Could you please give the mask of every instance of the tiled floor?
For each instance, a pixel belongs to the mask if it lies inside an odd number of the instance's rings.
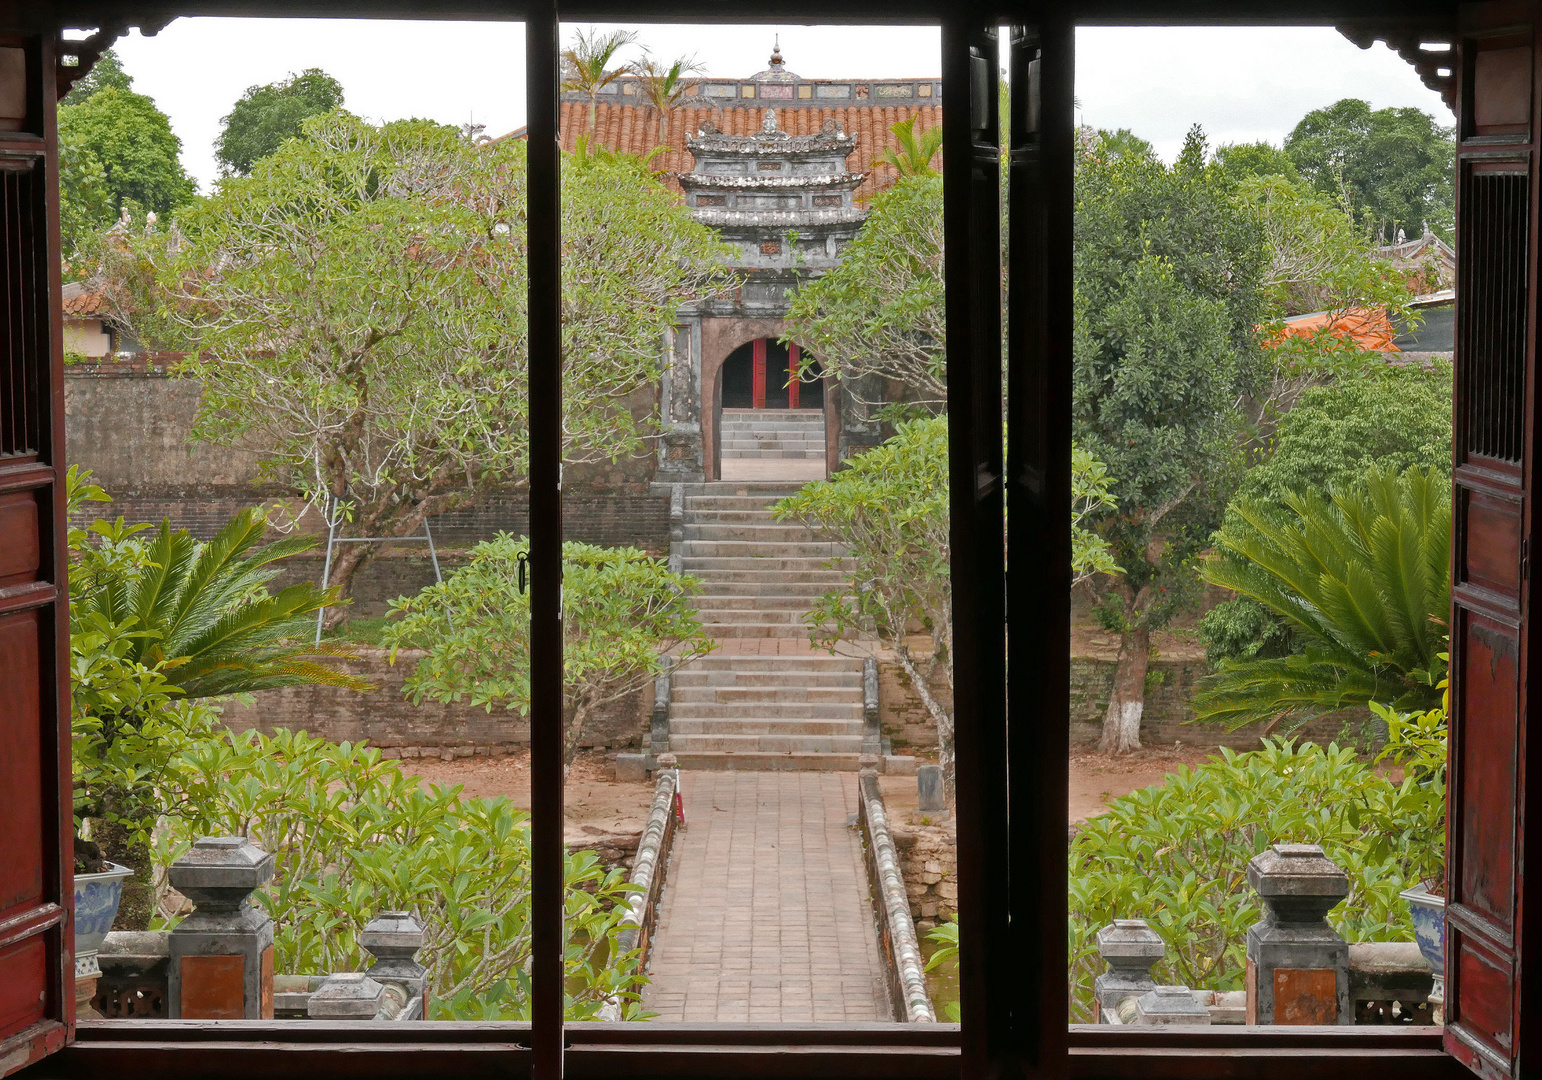
[[[651,960],[651,985],[645,989],[644,1006],[661,1020],[747,1022],[879,1021],[891,1019],[858,832],[846,823],[856,811],[856,777],[842,772],[683,772],[682,781],[687,826],[675,839]]]

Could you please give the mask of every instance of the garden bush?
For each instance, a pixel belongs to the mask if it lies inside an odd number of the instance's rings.
[[[364,970],[369,960],[356,943],[365,924],[382,910],[411,910],[425,923],[427,940],[419,959],[426,965],[434,1019],[530,1019],[528,971],[531,957],[530,817],[505,799],[464,798],[458,788],[425,787],[373,747],[325,742],[301,732],[280,731],[271,737],[254,732],[200,741],[182,751],[167,790],[169,816],[157,849],[160,874],[200,835],[243,835],[276,857],[276,877],[256,897],[275,922],[275,965],[280,971],[315,974]],[[592,1020],[607,1001],[617,1001],[625,1018],[640,1018],[637,952],[619,952],[616,942],[626,881],[623,871],[605,869],[592,851],[567,855],[567,1016]]]
[[[1096,932],[1115,918],[1144,918],[1165,943],[1166,955],[1151,973],[1157,982],[1220,990],[1243,989],[1246,929],[1262,917],[1263,907],[1246,880],[1248,860],[1274,843],[1316,842],[1349,876],[1350,895],[1328,917],[1348,941],[1413,940],[1412,924],[1399,892],[1419,882],[1429,864],[1431,833],[1410,816],[1410,786],[1419,784],[1414,777],[1398,784],[1367,765],[1351,748],[1266,740],[1262,750],[1241,753],[1223,749],[1218,757],[1196,768],[1181,767],[1161,785],[1140,789],[1109,803],[1108,812],[1088,820],[1070,843],[1069,944],[1072,1022],[1093,1020],[1092,980],[1105,969],[1097,950]]]

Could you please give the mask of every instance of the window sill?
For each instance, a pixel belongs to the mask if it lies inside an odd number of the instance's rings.
[[[122,1080],[135,1077],[175,1080],[216,1074],[223,1080],[269,1080],[273,1075],[324,1074],[335,1080],[366,1076],[371,1080],[452,1075],[458,1080],[518,1076],[529,1072],[528,1024],[449,1022],[403,1024],[239,1021],[86,1021],[79,1025],[77,1043],[25,1074],[31,1080]],[[573,1080],[636,1079],[672,1077],[901,1078],[952,1080],[959,1074],[958,1025],[789,1025],[577,1023],[570,1025],[565,1074]],[[1200,1030],[1122,1029],[1087,1025],[1070,1028],[1067,1076],[1084,1080],[1208,1080],[1213,1077],[1258,1080],[1360,1080],[1370,1060],[1398,1072],[1400,1080],[1457,1080],[1469,1074],[1442,1050],[1438,1029],[1382,1028],[1283,1029],[1234,1027]]]

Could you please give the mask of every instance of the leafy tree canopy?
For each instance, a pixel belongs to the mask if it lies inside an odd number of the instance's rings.
[[[1292,158],[1281,148],[1267,142],[1259,142],[1221,145],[1215,152],[1215,160],[1229,176],[1239,181],[1255,177],[1277,176],[1293,182],[1300,180],[1300,174]]]
[[[570,760],[595,709],[649,686],[667,661],[666,652],[682,662],[710,650],[713,641],[706,636],[690,598],[699,589],[696,579],[669,571],[665,562],[635,548],[607,548],[569,542],[563,545],[563,647],[566,754]],[[393,613],[401,618],[389,625],[383,639],[395,658],[398,647],[415,646],[427,650],[403,685],[411,700],[468,701],[474,705],[528,712],[530,697],[530,594],[519,586],[528,552],[527,540],[502,534],[472,547],[469,562],[443,582],[393,602]]]
[[[274,152],[283,141],[300,135],[302,122],[310,117],[329,112],[343,106],[344,94],[340,83],[319,68],[311,68],[274,83],[249,87],[221,122],[223,127],[215,142],[215,155],[225,175],[248,175],[256,161]]]
[[[1410,236],[1421,235],[1424,222],[1449,241],[1454,227],[1454,130],[1440,125],[1434,116],[1412,107],[1372,110],[1366,101],[1345,98],[1331,106],[1308,113],[1285,140],[1284,149],[1308,183],[1318,191],[1338,199],[1369,225],[1371,233],[1392,240],[1400,227]]]
[[[473,503],[497,486],[523,484],[527,465],[525,143],[520,139],[475,146],[455,130],[416,120],[376,127],[338,111],[305,121],[303,132],[184,215],[177,250],[157,237],[167,332],[205,357],[186,366],[204,385],[197,437],[250,447],[274,475],[320,503],[327,495],[342,502],[357,536],[416,534],[428,516]],[[635,452],[653,419],[632,414],[624,397],[657,376],[659,343],[683,297],[717,288],[716,262],[723,248],[635,158],[569,156],[563,167],[563,315],[565,454],[569,463],[610,462]],[[335,580],[345,588],[369,545],[352,545],[334,563]]]
[[[72,106],[80,104],[103,88],[110,87],[125,91],[131,90],[132,78],[122,68],[121,60],[113,49],[108,49],[101,55],[88,73],[75,82],[68,94],[59,102],[60,106]]]
[[[791,306],[787,339],[799,341],[845,384],[847,391],[864,404],[877,405],[886,399],[885,379],[902,384],[914,400],[939,409],[946,400],[946,338],[944,313],[942,181],[939,176],[920,173],[902,178],[871,202],[870,215],[857,235],[843,250],[842,264],[799,288]]]
[[[127,75],[121,82],[106,81],[76,105],[62,104],[57,111],[61,166],[61,220],[65,250],[70,252],[85,232],[110,226],[126,208],[134,212],[154,211],[161,216],[189,202],[197,191],[179,161],[181,144],[166,115],[158,110],[150,98],[127,89]]]
[[[1118,507],[1095,515],[1094,528],[1108,543],[1121,574],[1095,582],[1103,624],[1121,636],[1120,659],[1105,727],[1103,749],[1119,753],[1137,746],[1151,631],[1164,626],[1189,600],[1197,583],[1190,563],[1207,542],[1241,470],[1241,396],[1258,378],[1262,360],[1255,329],[1266,301],[1260,285],[1267,258],[1253,216],[1233,195],[1231,182],[1218,165],[1207,164],[1203,135],[1195,128],[1172,167],[1146,155],[1087,155],[1077,173],[1073,430],[1079,444],[1107,466]]]
[[[1097,135],[1104,153],[1111,156],[1137,156],[1150,157],[1155,155],[1154,147],[1149,141],[1136,135],[1127,128],[1120,128],[1116,130],[1099,129]]]

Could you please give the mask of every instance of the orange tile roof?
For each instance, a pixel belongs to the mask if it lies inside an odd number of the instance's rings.
[[[1353,340],[1364,349],[1385,352],[1400,352],[1394,343],[1395,331],[1385,310],[1378,308],[1353,308],[1338,313],[1320,312],[1287,319],[1281,337],[1297,336],[1310,337],[1325,327],[1330,327],[1332,333]]]
[[[691,170],[695,162],[685,147],[686,135],[694,135],[704,121],[710,120],[726,135],[750,135],[761,131],[765,108],[755,107],[685,105],[670,109],[663,140],[655,141],[659,115],[651,106],[600,102],[596,108],[595,130],[604,147],[642,156],[660,142],[668,149],[653,160],[654,167],[665,171],[665,183],[675,192],[681,191],[674,175]],[[816,134],[827,119],[836,121],[847,134],[857,136],[857,148],[847,161],[850,171],[869,174],[854,196],[861,201],[892,185],[898,173],[890,165],[873,162],[876,155],[899,147],[890,127],[916,115],[915,131],[919,133],[941,125],[941,105],[887,106],[868,104],[850,107],[797,107],[776,109],[778,129],[795,136]],[[559,111],[561,148],[572,151],[578,137],[589,129],[588,102],[562,101]],[[941,168],[941,154],[933,161],[933,168]],[[523,129],[504,137],[524,137]]]
[[[73,282],[64,285],[62,291],[62,311],[65,316],[82,317],[90,317],[104,313],[107,308],[105,290],[89,290],[84,282]]]

